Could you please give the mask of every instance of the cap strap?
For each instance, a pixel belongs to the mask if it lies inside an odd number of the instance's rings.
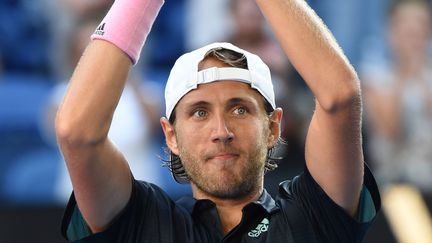
[[[216,67],[206,69],[202,70],[197,73],[197,84],[209,83],[214,81],[221,80],[232,80],[241,81],[249,83],[253,82],[252,81],[252,77],[249,70],[241,68],[229,67],[224,67],[220,68]]]

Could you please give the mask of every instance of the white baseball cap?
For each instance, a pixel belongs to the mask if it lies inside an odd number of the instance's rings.
[[[190,91],[197,88],[199,84],[203,84],[218,81],[227,80],[238,81],[250,84],[252,88],[256,89],[270,104],[275,109],[276,107],[275,102],[275,98],[270,71],[267,65],[256,55],[239,48],[229,43],[214,43],[205,46],[194,51],[184,54],[178,58],[171,70],[165,89],[166,117],[169,119],[175,107],[181,98]],[[204,58],[208,51],[215,48],[222,48],[234,51],[246,56],[248,69],[232,67],[213,67],[198,71],[198,65]]]

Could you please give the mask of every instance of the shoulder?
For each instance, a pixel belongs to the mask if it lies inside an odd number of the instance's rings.
[[[365,165],[364,183],[360,203],[358,215],[356,218],[352,218],[345,210],[336,204],[318,185],[306,169],[302,174],[290,180],[280,183],[279,190],[279,194],[276,200],[277,204],[281,207],[282,212],[289,225],[294,225],[299,233],[303,235],[316,235],[317,239],[325,239],[329,242],[360,242],[376,215],[381,205],[380,197],[376,183],[369,169]]]
[[[311,200],[318,199],[331,200],[324,191],[314,179],[310,174],[306,167],[303,173],[295,177],[291,180],[282,181],[279,185],[279,193],[278,198],[283,199],[298,200]],[[374,205],[378,210],[381,205],[380,197],[378,188],[374,177],[368,166],[365,163],[365,167],[363,178],[363,188],[367,190],[373,200]]]
[[[177,205],[160,187],[148,182],[133,180],[133,187],[131,196],[128,203],[121,213],[116,218],[108,228],[103,232],[92,234],[77,205],[73,193],[72,195],[63,218],[62,227],[62,233],[64,237],[70,241],[84,239],[88,242],[96,242],[95,239],[117,239],[121,241],[140,235],[144,232],[146,237],[152,236],[152,232],[157,232],[164,231],[168,236],[174,229],[162,229],[161,226],[173,225],[175,220],[180,218],[184,221],[188,221],[189,215],[182,207]],[[111,240],[106,242],[112,242]]]

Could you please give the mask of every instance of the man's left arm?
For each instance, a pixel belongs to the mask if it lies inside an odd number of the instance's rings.
[[[270,24],[284,50],[291,62],[304,79],[316,98],[315,111],[313,115],[307,135],[305,156],[308,169],[315,180],[332,200],[345,209],[351,216],[355,215],[358,207],[364,171],[361,132],[361,94],[359,82],[357,75],[330,32],[321,20],[304,0],[255,0]]]

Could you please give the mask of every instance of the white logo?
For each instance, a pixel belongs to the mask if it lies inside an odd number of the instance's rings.
[[[98,35],[103,36],[105,32],[104,30],[105,26],[105,23],[103,23],[96,29],[95,34]]]
[[[259,237],[261,233],[266,232],[267,232],[269,223],[269,220],[266,218],[264,218],[261,223],[259,223],[257,227],[249,232],[248,235],[249,237],[253,237],[254,238]]]

